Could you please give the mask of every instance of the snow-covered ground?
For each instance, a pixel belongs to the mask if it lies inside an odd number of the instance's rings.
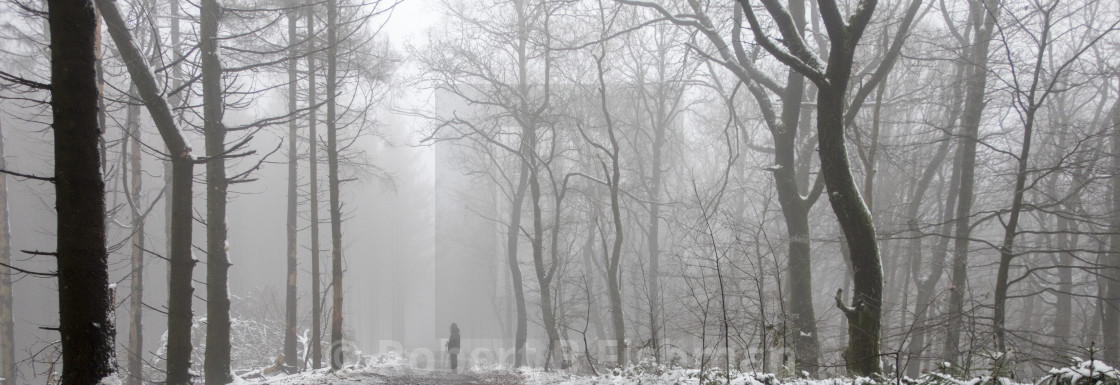
[[[496,366],[474,367],[458,374],[446,371],[415,369],[406,360],[396,356],[380,356],[375,358],[367,357],[358,364],[333,373],[325,369],[295,374],[267,376],[257,372],[248,373],[237,380],[237,385],[356,385],[360,384],[441,385],[445,384],[546,385],[566,384],[577,385],[714,385],[718,384],[745,385],[888,385],[892,384],[921,385],[1023,385],[1013,380],[984,377],[968,379],[956,379],[940,373],[927,374],[918,379],[888,380],[875,380],[866,378],[796,379],[780,379],[772,374],[731,371],[730,375],[717,369],[701,372],[696,369],[674,368],[647,364],[608,371],[601,369],[599,375],[576,374],[563,371],[546,372],[538,368],[510,369]],[[1024,384],[1046,385],[1120,385],[1120,372],[1100,361],[1076,361],[1070,366],[1051,370],[1046,377]]]

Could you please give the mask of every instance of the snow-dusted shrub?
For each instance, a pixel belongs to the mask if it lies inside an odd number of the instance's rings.
[[[1049,374],[1039,381],[1039,384],[1062,385],[1120,385],[1120,371],[1098,360],[1092,360],[1086,361],[1079,359],[1075,359],[1073,365],[1061,368],[1050,369]]]
[[[266,287],[252,290],[245,297],[231,296],[231,304],[230,319],[231,367],[235,373],[243,373],[250,370],[274,366],[282,349],[284,334],[284,319],[283,308],[274,290]],[[198,379],[204,376],[203,365],[206,348],[206,337],[207,319],[203,317],[194,317],[191,330],[192,350],[192,371]],[[155,364],[161,368],[167,363],[157,359],[166,355],[167,334],[165,331],[161,338],[161,348],[157,351]]]

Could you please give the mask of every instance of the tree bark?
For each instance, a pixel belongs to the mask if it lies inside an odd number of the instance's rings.
[[[182,84],[182,69],[180,64],[182,57],[181,41],[179,20],[180,16],[180,9],[179,0],[169,0],[169,17],[172,58],[173,62],[171,69],[171,85],[173,89],[178,89]],[[165,202],[164,212],[165,222],[164,226],[165,244],[165,255],[169,257],[173,253],[171,240],[175,237],[172,228],[173,202],[169,197]],[[164,160],[164,185],[168,190],[172,189],[174,171],[171,160]],[[178,93],[167,96],[172,108],[178,108],[182,102]],[[167,277],[171,276],[171,267],[168,263]]]
[[[794,344],[796,369],[805,371],[815,377],[819,368],[819,340],[813,303],[811,248],[809,212],[820,194],[802,195],[797,173],[796,142],[805,90],[804,77],[793,69],[788,69],[785,93],[781,95],[782,109],[779,126],[769,127],[774,140],[775,152],[774,158],[777,168],[773,173],[777,192],[788,234],[788,268],[790,295],[790,309],[795,318]],[[805,25],[805,9],[803,0],[790,1],[789,11],[799,32],[804,33]]]
[[[229,266],[226,216],[228,182],[225,167],[225,147],[226,129],[223,122],[224,106],[222,83],[222,69],[219,57],[220,48],[217,35],[219,30],[223,11],[217,0],[201,0],[200,53],[202,65],[203,108],[206,155],[207,207],[206,229],[207,233],[207,308],[205,365],[205,381],[207,385],[222,385],[232,382],[230,355],[230,302],[228,294],[228,270]]]
[[[529,123],[523,128],[522,149],[522,156],[528,166],[528,179],[533,227],[533,234],[531,241],[534,269],[538,283],[542,321],[548,340],[545,363],[545,370],[549,370],[551,363],[556,357],[555,350],[560,340],[553,303],[551,282],[553,277],[555,258],[552,264],[546,265],[544,259],[544,237],[543,210],[541,206],[540,170],[541,166],[537,158],[537,130],[534,118],[529,118]],[[528,88],[521,88],[527,92]]]
[[[518,257],[519,235],[521,228],[521,214],[529,173],[527,160],[522,159],[520,163],[519,182],[511,205],[510,220],[507,230],[507,260],[511,275],[516,305],[515,348],[514,367],[521,367],[525,360],[525,347],[527,336],[527,311],[524,292],[523,279]]]
[[[1015,258],[1014,247],[1020,215],[1023,209],[1024,197],[1034,125],[1036,106],[1032,98],[1025,114],[1025,121],[1020,153],[1018,154],[1016,176],[1008,218],[1005,225],[1004,239],[999,249],[1000,255],[995,286],[993,329],[996,339],[997,354],[1006,352],[1006,328],[1005,324],[1006,310],[1006,304],[1009,286],[1009,273],[1011,262]],[[1039,62],[1041,63],[1043,52],[1039,52]],[[1036,67],[1036,71],[1041,71],[1042,67]],[[1033,99],[1034,90],[1030,92]],[[1000,355],[1001,359],[1007,355]]]
[[[296,44],[297,38],[297,18],[296,9],[288,10],[288,40],[289,48],[288,73],[288,103],[289,117],[288,156],[287,222],[286,227],[287,264],[285,327],[285,333],[283,349],[285,365],[296,368],[300,361],[297,355],[297,340],[298,317],[297,288],[298,236],[297,225],[298,174],[297,121],[296,116],[298,95],[297,90],[297,62],[298,48]]]
[[[787,263],[790,294],[790,310],[794,316],[794,353],[796,369],[805,371],[815,377],[819,368],[819,339],[817,330],[815,312],[812,301],[813,297],[810,227],[808,214],[819,196],[818,188],[799,183],[796,140],[800,121],[805,89],[805,77],[791,67],[787,72],[786,88],[780,96],[782,109],[778,120],[769,119],[767,126],[774,140],[774,161],[776,166],[773,171],[775,186],[788,235],[788,254]],[[805,13],[804,0],[789,2],[789,10],[795,30],[803,34],[805,27]],[[769,98],[760,87],[755,86],[750,89],[761,109],[773,111]],[[808,196],[802,194],[802,188],[810,189]]]
[[[114,344],[115,328],[111,317],[112,293],[109,284],[106,238],[105,187],[101,171],[100,139],[102,134],[98,121],[100,90],[97,82],[96,65],[100,49],[100,31],[98,14],[90,0],[80,1],[50,0],[48,17],[51,36],[50,48],[51,68],[51,107],[53,115],[54,149],[54,178],[56,190],[59,315],[63,366],[60,384],[67,385],[95,384],[114,374]]]
[[[1103,303],[1102,320],[1101,324],[1104,344],[1104,359],[1110,362],[1117,362],[1120,358],[1120,211],[1120,173],[1116,173],[1110,179],[1112,213],[1108,226],[1111,231],[1104,275],[1107,279],[1105,286],[1106,291]],[[1117,101],[1111,111],[1112,129],[1110,138],[1112,149],[1111,165],[1113,172],[1120,169],[1120,151],[1120,101]]]
[[[654,132],[651,167],[649,211],[648,224],[647,245],[649,256],[649,263],[647,279],[647,286],[649,301],[650,343],[654,353],[655,363],[661,364],[660,327],[661,288],[660,281],[660,259],[661,255],[660,244],[660,206],[662,178],[662,156],[661,152],[665,137],[665,126],[669,122],[660,122],[654,125]]]
[[[18,374],[16,370],[14,334],[13,301],[14,295],[11,276],[12,271],[7,266],[11,266],[11,237],[9,224],[8,195],[6,175],[0,175],[0,378],[4,379],[3,384],[10,385],[14,384]],[[7,169],[2,128],[0,126],[0,169]]]
[[[833,84],[820,88],[818,99],[818,138],[820,149],[822,169],[831,205],[846,239],[849,250],[854,284],[851,308],[841,305],[848,322],[849,343],[843,355],[850,373],[864,376],[880,372],[879,342],[881,322],[881,310],[883,278],[878,245],[871,216],[857,188],[851,173],[845,146],[842,122],[844,95],[851,65],[850,52],[847,59],[831,59],[846,63],[847,70],[840,70],[843,76],[829,77]],[[844,47],[832,47],[832,57],[839,56]]]
[[[1078,246],[1077,223],[1060,215],[1057,219],[1057,248],[1059,268],[1057,273],[1058,279],[1058,287],[1054,304],[1055,314],[1053,322],[1053,345],[1059,349],[1068,349],[1074,345],[1070,342],[1072,325],[1073,303],[1073,270],[1070,266],[1075,262],[1073,256]],[[1071,203],[1070,207],[1077,207],[1080,203],[1078,197],[1074,197],[1075,202]]]
[[[315,0],[309,0],[306,17],[308,36],[307,58],[308,76],[308,104],[309,108],[308,119],[309,163],[309,206],[311,262],[311,291],[312,313],[311,338],[310,345],[313,370],[322,367],[322,305],[320,259],[319,226],[318,166],[317,105],[318,101],[317,90],[315,51]]]
[[[126,151],[128,162],[126,171],[131,179],[124,187],[129,195],[132,234],[130,288],[130,313],[129,336],[127,354],[128,375],[127,382],[131,385],[141,385],[143,380],[143,317],[144,263],[145,231],[145,219],[139,200],[142,190],[142,166],[141,133],[139,119],[139,98],[135,96],[135,85],[130,88],[126,122],[127,139],[131,144],[131,148],[127,145],[121,145]]]
[[[330,212],[331,218],[332,252],[332,291],[333,295],[330,340],[331,370],[340,370],[344,362],[342,347],[343,331],[343,290],[341,212],[341,206],[339,194],[340,182],[338,171],[338,159],[336,110],[337,84],[337,51],[338,15],[337,0],[328,0],[327,5],[328,20],[327,29],[327,76],[326,80],[327,110],[326,122],[327,126],[327,144]]]
[[[191,309],[193,298],[192,271],[197,262],[191,254],[191,229],[193,222],[191,201],[193,197],[193,161],[186,152],[187,157],[173,158],[172,165],[172,191],[171,198],[174,202],[172,206],[172,253],[170,258],[169,295],[168,313],[167,374],[166,383],[170,385],[189,385],[193,376],[190,371],[192,346],[191,333],[193,313]]]
[[[851,170],[844,137],[847,87],[851,75],[855,49],[877,5],[876,0],[862,0],[855,8],[855,12],[846,23],[835,2],[821,0],[822,16],[830,42],[827,68],[822,73],[800,40],[788,42],[797,48],[791,55],[783,54],[770,42],[763,44],[768,51],[815,82],[818,88],[817,128],[821,170],[831,205],[846,239],[850,255],[854,285],[851,307],[845,307],[837,291],[836,304],[844,313],[848,322],[849,342],[844,354],[848,370],[853,374],[865,376],[881,372],[879,344],[882,310],[882,296],[883,274],[875,228],[868,208],[860,194]],[[753,29],[760,28],[746,0],[741,0]],[[773,13],[779,7],[776,2],[768,1],[766,6]],[[788,39],[799,35],[795,31],[782,32]],[[762,39],[760,30],[755,32],[757,40]]]

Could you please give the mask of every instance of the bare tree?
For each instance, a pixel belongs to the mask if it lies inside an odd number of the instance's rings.
[[[1032,31],[1026,31],[1036,46],[1035,59],[1029,67],[1016,69],[1015,56],[1011,52],[1010,42],[1006,42],[1008,31],[1000,27],[1000,32],[1005,38],[1004,48],[1012,73],[1010,81],[1013,92],[1012,102],[1014,107],[1019,113],[1023,134],[1019,152],[1013,155],[1016,161],[1015,182],[1010,205],[1007,211],[1008,218],[1003,222],[1004,236],[999,248],[1000,256],[995,284],[993,328],[998,353],[1007,350],[1006,324],[1006,307],[1009,286],[1023,278],[1009,279],[1012,261],[1016,258],[1015,244],[1021,214],[1026,206],[1025,197],[1027,190],[1038,184],[1040,177],[1034,177],[1030,169],[1032,142],[1040,110],[1046,106],[1050,98],[1064,89],[1065,73],[1083,54],[1105,35],[1088,35],[1081,38],[1085,43],[1080,46],[1074,45],[1067,59],[1047,66],[1047,57],[1053,62],[1052,50],[1057,42],[1053,30],[1055,19],[1064,16],[1056,13],[1059,7],[1059,2],[1044,3],[1037,1],[1032,3],[1030,10],[1034,17],[1040,18],[1037,35]],[[1113,31],[1115,25],[1105,27],[1104,31]],[[1027,76],[1030,80],[1020,80],[1020,76]]]
[[[192,320],[191,303],[193,297],[192,275],[195,262],[191,255],[192,215],[192,184],[194,160],[189,146],[176,125],[171,109],[166,100],[160,93],[156,81],[144,57],[133,41],[115,3],[109,0],[97,0],[96,5],[104,19],[113,40],[144,104],[147,108],[169,152],[172,164],[171,207],[171,231],[169,263],[169,283],[167,369],[166,384],[181,385],[191,383],[190,362],[192,346],[190,340]]]
[[[877,0],[860,0],[846,19],[835,1],[819,0],[818,4],[829,42],[828,60],[825,64],[809,49],[788,12],[776,0],[761,0],[782,36],[781,43],[776,42],[765,33],[749,0],[739,0],[745,17],[753,30],[756,42],[779,61],[802,74],[817,86],[817,131],[822,174],[831,205],[846,239],[855,283],[850,307],[843,303],[840,290],[836,296],[836,304],[844,313],[848,322],[849,342],[844,357],[849,371],[858,375],[869,375],[881,371],[879,348],[882,311],[883,275],[878,241],[869,209],[862,197],[853,177],[845,143],[844,128],[854,117],[863,101],[888,74],[897,57],[920,2],[912,2],[891,47],[868,81],[861,85],[851,99],[847,98],[848,84],[851,79],[856,48],[877,6]]]
[[[541,153],[538,142],[546,129],[546,119],[552,111],[551,74],[555,64],[547,43],[551,33],[547,19],[557,5],[537,4],[521,0],[510,3],[512,9],[511,22],[480,37],[488,49],[504,52],[503,60],[496,60],[492,52],[485,52],[475,47],[448,43],[448,52],[428,56],[423,59],[438,89],[452,94],[468,103],[487,107],[473,116],[456,116],[448,118],[436,118],[438,127],[431,139],[444,140],[438,131],[445,127],[461,132],[456,134],[482,142],[484,147],[493,146],[517,158],[519,170],[515,184],[509,176],[510,217],[506,234],[506,261],[511,273],[513,290],[517,309],[514,344],[516,367],[524,363],[528,318],[523,278],[518,257],[519,236],[524,205],[529,204],[532,225],[529,236],[535,272],[541,294],[540,308],[549,343],[549,356],[560,336],[555,317],[551,286],[556,268],[555,258],[547,265],[544,259],[541,175],[547,161]],[[446,4],[455,19],[465,30],[484,22],[483,15],[474,14],[476,9],[459,8]],[[502,15],[511,10],[504,7],[489,7]],[[500,129],[507,123],[516,128],[508,133]],[[502,73],[501,77],[491,77],[489,73]],[[537,39],[544,41],[543,47],[537,43]],[[530,202],[525,202],[526,192]]]

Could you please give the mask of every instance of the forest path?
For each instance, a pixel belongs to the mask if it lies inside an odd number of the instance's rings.
[[[493,382],[488,382],[470,373],[454,373],[442,371],[432,371],[425,373],[408,373],[392,374],[370,373],[368,374],[376,380],[370,384],[405,385],[449,385],[453,384],[472,385],[497,384]]]
[[[299,384],[370,385],[519,385],[523,383],[521,377],[514,374],[504,373],[456,373],[440,370],[426,370],[393,368],[368,371],[357,371],[334,377],[321,378],[316,381],[306,382],[293,381],[292,384]]]

